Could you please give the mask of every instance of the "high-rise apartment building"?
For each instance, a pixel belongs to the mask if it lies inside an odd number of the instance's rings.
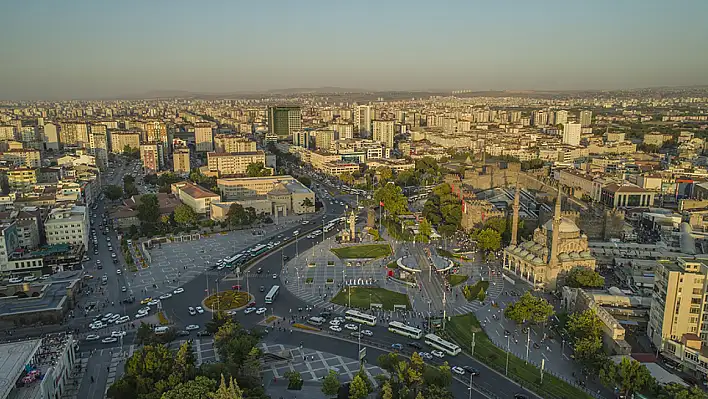
[[[26,148],[19,148],[15,149],[11,149],[0,154],[0,159],[22,167],[31,168],[39,168],[41,165],[41,160],[40,151],[36,149]]]
[[[247,172],[248,165],[252,163],[260,163],[265,165],[265,153],[262,151],[255,151],[257,152],[241,153],[221,153],[209,152],[207,155],[207,164],[209,172],[222,176],[245,175]]]
[[[173,155],[173,172],[180,174],[188,174],[190,171],[190,152],[189,148],[182,147],[180,148],[175,148]]]
[[[16,126],[4,125],[0,127],[0,140],[15,140],[16,138]]]
[[[552,124],[557,125],[564,125],[567,123],[568,119],[568,111],[566,110],[558,110],[553,113],[553,119],[554,119]]]
[[[48,150],[59,151],[59,139],[58,126],[53,123],[45,123],[42,135],[42,140],[44,144],[44,149]]]
[[[162,145],[159,143],[146,143],[140,145],[140,158],[142,162],[144,169],[146,173],[155,173],[162,169],[163,164],[164,164],[162,155]]]
[[[386,121],[376,120],[372,122],[373,128],[373,140],[377,142],[383,143],[387,148],[393,148],[394,144],[394,138],[395,134],[394,125],[394,121]]]
[[[354,112],[354,126],[360,137],[369,137],[372,127],[372,121],[374,118],[374,110],[372,106],[368,105],[360,105],[355,107]]]
[[[60,244],[83,245],[84,248],[88,248],[89,212],[85,206],[67,206],[51,209],[48,220],[45,223],[45,231],[48,244]]]
[[[546,111],[541,110],[537,110],[532,113],[532,124],[535,126],[544,126],[548,125],[548,113],[546,113]]]
[[[588,110],[581,110],[579,114],[578,120],[581,125],[581,126],[586,127],[591,126],[592,122],[592,111]]]
[[[146,135],[146,139],[148,142],[163,143],[168,143],[168,138],[167,127],[165,123],[161,121],[147,121],[144,126]]]
[[[335,137],[335,132],[332,130],[328,130],[323,129],[314,131],[315,137],[315,144],[316,148],[328,151],[334,141]]]
[[[123,153],[126,147],[136,150],[140,148],[140,132],[128,131],[121,132],[112,132],[110,136],[111,140],[111,153]]]
[[[301,108],[298,106],[274,106],[268,108],[268,125],[270,133],[274,134],[282,138],[292,136],[293,133],[302,129],[302,121]]]
[[[581,125],[578,123],[565,123],[563,130],[563,144],[574,146],[580,146],[580,141],[582,129]]]
[[[215,152],[222,153],[256,152],[256,142],[241,136],[233,135],[218,135],[214,137],[215,147]]]
[[[195,124],[195,143],[197,152],[209,152],[214,151],[213,138],[214,140],[213,129],[210,123],[206,122],[200,122]]]
[[[83,123],[70,122],[61,124],[60,137],[60,142],[64,145],[83,147],[88,147],[89,145],[88,124]]]
[[[329,125],[329,129],[330,129],[336,132],[338,136],[337,139],[350,139],[354,138],[354,125],[350,124],[338,123],[340,124],[333,124]]]
[[[309,148],[309,143],[310,131],[308,130],[301,130],[299,131],[293,132],[292,138],[293,140],[293,145],[296,146],[305,148]]]

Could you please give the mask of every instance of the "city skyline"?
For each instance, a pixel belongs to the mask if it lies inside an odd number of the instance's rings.
[[[100,3],[79,0],[59,3],[44,1],[13,3],[0,18],[0,34],[7,38],[0,75],[4,85],[0,100],[116,98],[157,91],[185,91],[197,93],[228,93],[295,88],[344,87],[365,90],[595,90],[666,86],[690,86],[708,83],[708,56],[698,51],[708,31],[699,19],[708,9],[708,3],[688,0],[670,4],[656,1],[614,3],[607,1],[571,5],[563,2],[477,4],[455,1],[433,7],[422,1],[342,4],[313,0],[290,6],[269,7],[264,4],[215,1],[199,8],[188,2],[140,2]]]

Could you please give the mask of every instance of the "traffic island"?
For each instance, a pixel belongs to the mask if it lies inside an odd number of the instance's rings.
[[[452,274],[451,274],[447,276],[447,280],[449,284],[453,287],[463,283],[467,281],[470,277],[466,275]]]
[[[478,300],[482,303],[486,297],[486,293],[489,286],[489,281],[479,281],[473,285],[465,285],[462,290],[465,297],[468,301]]]
[[[406,309],[411,309],[411,305],[408,296],[405,294],[388,290],[383,288],[373,287],[363,287],[351,286],[342,288],[331,300],[332,303],[345,306],[350,306],[353,308],[370,309],[372,304],[380,304],[382,309],[387,310],[394,310],[395,308],[405,306]]]
[[[507,352],[494,345],[482,328],[479,322],[473,314],[468,314],[451,317],[443,334],[461,346],[469,354],[474,341],[473,357],[500,373],[504,374],[506,370]],[[548,373],[541,379],[541,372],[539,368],[513,355],[508,356],[508,377],[543,398],[559,398],[592,399],[589,394]]]
[[[205,309],[211,311],[219,311],[240,310],[246,307],[248,303],[254,300],[254,297],[247,292],[243,291],[224,291],[210,296],[203,300],[202,304]]]
[[[331,249],[331,251],[341,259],[376,259],[388,256],[392,254],[391,246],[388,244],[367,244],[363,245],[354,245]]]

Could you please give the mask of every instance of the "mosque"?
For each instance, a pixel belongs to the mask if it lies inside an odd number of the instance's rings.
[[[513,207],[512,231],[511,242],[504,250],[503,266],[506,271],[531,284],[533,288],[539,290],[552,291],[563,285],[563,280],[566,273],[578,265],[595,270],[597,260],[591,255],[588,245],[588,237],[581,231],[573,220],[563,216],[561,209],[561,192],[559,187],[553,218],[535,229],[532,240],[519,243],[518,239],[519,203],[520,191],[517,183]]]

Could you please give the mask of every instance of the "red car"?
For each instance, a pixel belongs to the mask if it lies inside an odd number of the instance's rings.
[[[250,302],[248,305],[249,307],[253,307],[256,306],[256,302],[254,301]]]
[[[241,288],[241,285],[233,285],[232,288],[232,290],[239,290],[240,292]]]

